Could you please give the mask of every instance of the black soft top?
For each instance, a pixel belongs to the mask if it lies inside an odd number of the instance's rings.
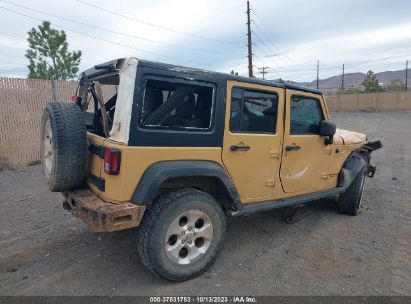
[[[287,89],[291,89],[306,92],[317,94],[322,94],[321,90],[306,87],[282,81],[272,81],[255,78],[246,77],[230,74],[193,68],[158,62],[141,59],[138,59],[138,66],[142,66],[151,68],[185,73],[190,78],[196,78],[196,76],[200,76],[203,78],[210,78],[210,80],[218,78],[221,79],[231,80],[276,87]],[[122,59],[116,59],[95,66],[83,72],[81,78],[83,79],[86,77],[90,79],[103,75],[109,72],[115,72],[117,68],[117,62]]]

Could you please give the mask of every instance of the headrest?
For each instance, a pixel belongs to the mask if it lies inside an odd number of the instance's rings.
[[[179,105],[176,109],[176,116],[184,117],[186,118],[190,118],[193,116],[195,109],[195,97],[193,93],[191,93],[184,97],[184,102]]]

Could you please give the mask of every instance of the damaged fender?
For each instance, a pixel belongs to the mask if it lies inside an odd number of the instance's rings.
[[[341,170],[338,177],[338,181],[337,185],[347,188],[349,187],[364,166],[368,166],[370,160],[370,156],[364,153],[358,152],[353,154],[345,161]]]

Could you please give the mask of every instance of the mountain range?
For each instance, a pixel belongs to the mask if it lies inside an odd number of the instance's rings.
[[[405,85],[405,68],[404,70],[390,71],[380,72],[375,74],[382,86],[386,86],[390,84],[392,80],[396,79],[400,79]],[[361,87],[362,83],[366,77],[365,73],[358,72],[356,73],[349,73],[345,74],[344,79],[344,88],[355,87]],[[338,75],[327,78],[319,80],[319,89],[325,90],[324,89],[328,90],[337,89],[341,87],[342,75]],[[316,80],[309,82],[302,82],[297,84],[305,86],[312,87],[316,87]],[[411,77],[410,69],[408,69],[408,84],[410,81],[410,75]],[[407,85],[410,86],[410,84]]]

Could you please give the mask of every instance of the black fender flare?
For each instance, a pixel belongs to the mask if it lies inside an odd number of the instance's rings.
[[[237,210],[241,210],[242,206],[238,192],[231,179],[224,168],[218,163],[211,161],[187,160],[182,160],[180,161],[164,161],[155,163],[147,168],[135,189],[130,202],[139,205],[150,205],[154,200],[162,183],[170,178],[187,177],[195,177],[199,176],[217,178],[226,189],[230,196],[231,200],[231,209]]]
[[[355,152],[345,161],[340,171],[338,178],[337,186],[341,186],[347,189],[351,184],[364,166],[368,166],[370,160],[370,156],[366,153],[360,152]]]

